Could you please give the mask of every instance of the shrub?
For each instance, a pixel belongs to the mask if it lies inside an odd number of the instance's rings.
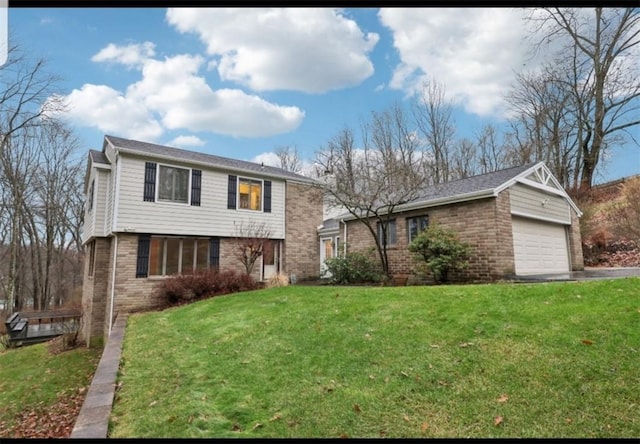
[[[166,278],[155,290],[157,296],[166,300],[171,304],[176,304],[188,302],[224,294],[256,289],[259,285],[251,276],[231,270],[217,271],[219,270],[208,269],[210,270],[199,270],[192,274],[176,275]]]
[[[370,259],[362,253],[353,252],[327,259],[325,262],[326,268],[322,276],[328,276],[331,284],[342,284],[365,283],[378,282],[382,279],[378,264]]]
[[[289,278],[287,275],[282,273],[279,273],[275,275],[270,277],[267,282],[267,287],[275,287],[288,286],[289,284]]]
[[[461,270],[467,267],[467,261],[469,254],[469,245],[460,241],[454,231],[449,229],[443,228],[435,224],[431,224],[428,228],[419,233],[408,246],[409,251],[414,253],[425,261],[427,266],[431,271],[436,282],[447,282],[449,271],[454,270]]]

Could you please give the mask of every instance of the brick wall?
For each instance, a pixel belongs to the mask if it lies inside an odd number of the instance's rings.
[[[83,339],[89,344],[92,338],[101,338],[104,330],[104,323],[106,307],[106,297],[108,289],[109,277],[111,246],[111,238],[95,238],[95,256],[94,275],[89,277],[89,254],[85,255],[83,279],[82,306],[83,313],[82,332]],[[89,248],[87,244],[87,252]]]
[[[314,187],[304,184],[287,182],[285,208],[285,240],[283,252],[283,271],[290,275],[296,275],[298,280],[317,278],[320,273],[320,262],[319,239],[317,233],[317,227],[323,223],[323,209],[321,195]]]
[[[568,231],[569,237],[569,253],[571,257],[571,264],[572,270],[577,271],[584,269],[584,259],[582,247],[581,235],[579,219],[575,212],[571,208],[571,226]]]
[[[430,224],[438,223],[456,231],[462,241],[469,243],[471,247],[471,255],[468,268],[460,273],[451,273],[449,277],[451,281],[471,281],[486,282],[500,279],[506,274],[514,274],[513,246],[509,197],[508,191],[504,191],[496,198],[488,198],[463,203],[459,203],[396,214],[397,245],[387,248],[391,274],[403,276],[411,275],[424,268],[423,261],[414,257],[407,249],[408,243],[406,217],[428,214]],[[357,251],[368,254],[374,260],[379,261],[371,233],[363,223],[358,221],[350,221],[348,225],[347,244],[350,251]]]

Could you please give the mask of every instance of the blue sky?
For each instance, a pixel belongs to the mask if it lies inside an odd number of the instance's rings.
[[[374,8],[259,10],[244,7],[234,11],[154,8],[9,8],[8,20],[10,45],[17,44],[35,57],[46,58],[49,71],[62,77],[59,88],[69,106],[68,118],[85,149],[100,149],[105,134],[158,143],[240,159],[274,163],[273,151],[280,146],[295,146],[304,160],[311,163],[316,151],[346,126],[356,129],[374,111],[386,110],[396,100],[405,102],[425,73],[445,84],[448,95],[456,100],[455,119],[458,137],[472,137],[485,123],[504,123],[505,108],[502,98],[516,71],[540,61],[526,59],[526,46],[521,39],[526,33],[517,10],[505,8],[492,9]],[[598,183],[640,173],[640,148],[631,145],[612,149],[606,168],[600,168],[594,182]],[[636,140],[640,140],[640,128],[633,129]]]

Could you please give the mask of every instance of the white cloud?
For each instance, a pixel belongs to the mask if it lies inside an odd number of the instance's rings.
[[[188,147],[201,146],[205,145],[205,141],[196,136],[192,135],[183,135],[175,138],[168,143],[169,146],[177,147],[182,148]]]
[[[107,86],[86,84],[79,89],[75,89],[68,95],[62,98],[67,110],[66,117],[81,125],[95,127],[108,134],[144,140],[154,140],[163,133],[162,126],[152,115],[147,107],[141,102],[124,96],[118,91]]]
[[[259,163],[264,163],[264,165],[276,167],[281,167],[281,163],[278,157],[275,153],[271,152],[265,152],[267,153],[262,153],[256,156],[249,161]]]
[[[528,60],[529,45],[523,43],[523,39],[527,34],[523,19],[523,11],[507,8],[382,8],[379,13],[380,21],[391,30],[401,61],[395,72],[390,84],[392,88],[403,89],[410,93],[416,89],[424,78],[431,77],[445,85],[447,93],[453,99],[459,100],[468,112],[480,115],[504,115],[504,94],[512,84],[516,72],[520,72],[527,61],[531,65],[538,62]]]
[[[216,67],[221,79],[236,82],[257,91],[282,90],[293,90],[311,93],[319,93],[357,85],[373,74],[374,69],[368,55],[378,41],[379,36],[374,33],[364,34],[355,22],[345,17],[339,10],[328,8],[212,8],[201,9],[180,8],[168,8],[166,20],[183,33],[196,33],[207,46],[207,52],[218,60],[209,67]]]
[[[104,85],[84,85],[81,89],[73,91],[66,99],[70,109],[69,117],[81,125],[92,126],[113,134],[153,141],[161,136],[165,129],[199,131],[207,131],[237,137],[264,137],[288,132],[298,127],[304,118],[304,111],[294,106],[282,106],[236,89],[225,89],[213,90],[199,73],[205,61],[201,56],[184,54],[159,60],[153,59],[153,44],[148,43],[123,47],[109,45],[93,57],[93,61],[116,61],[127,66],[137,65],[141,73],[141,79],[131,85],[122,93]]]
[[[106,62],[119,63],[129,67],[138,67],[155,55],[155,45],[150,42],[145,42],[141,44],[132,44],[125,46],[119,46],[112,43],[101,50],[91,58],[92,61],[97,62]]]

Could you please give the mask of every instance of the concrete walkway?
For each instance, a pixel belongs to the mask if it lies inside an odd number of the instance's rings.
[[[597,267],[585,267],[584,271],[575,271],[564,273],[559,273],[519,276],[514,276],[508,280],[519,282],[538,282],[561,281],[571,281],[594,280],[614,279],[630,277],[640,277],[640,267],[617,267],[613,268]]]
[[[115,393],[116,383],[120,361],[123,341],[127,318],[127,314],[119,314],[115,321],[84,402],[71,434],[70,438],[107,438],[109,421]]]

